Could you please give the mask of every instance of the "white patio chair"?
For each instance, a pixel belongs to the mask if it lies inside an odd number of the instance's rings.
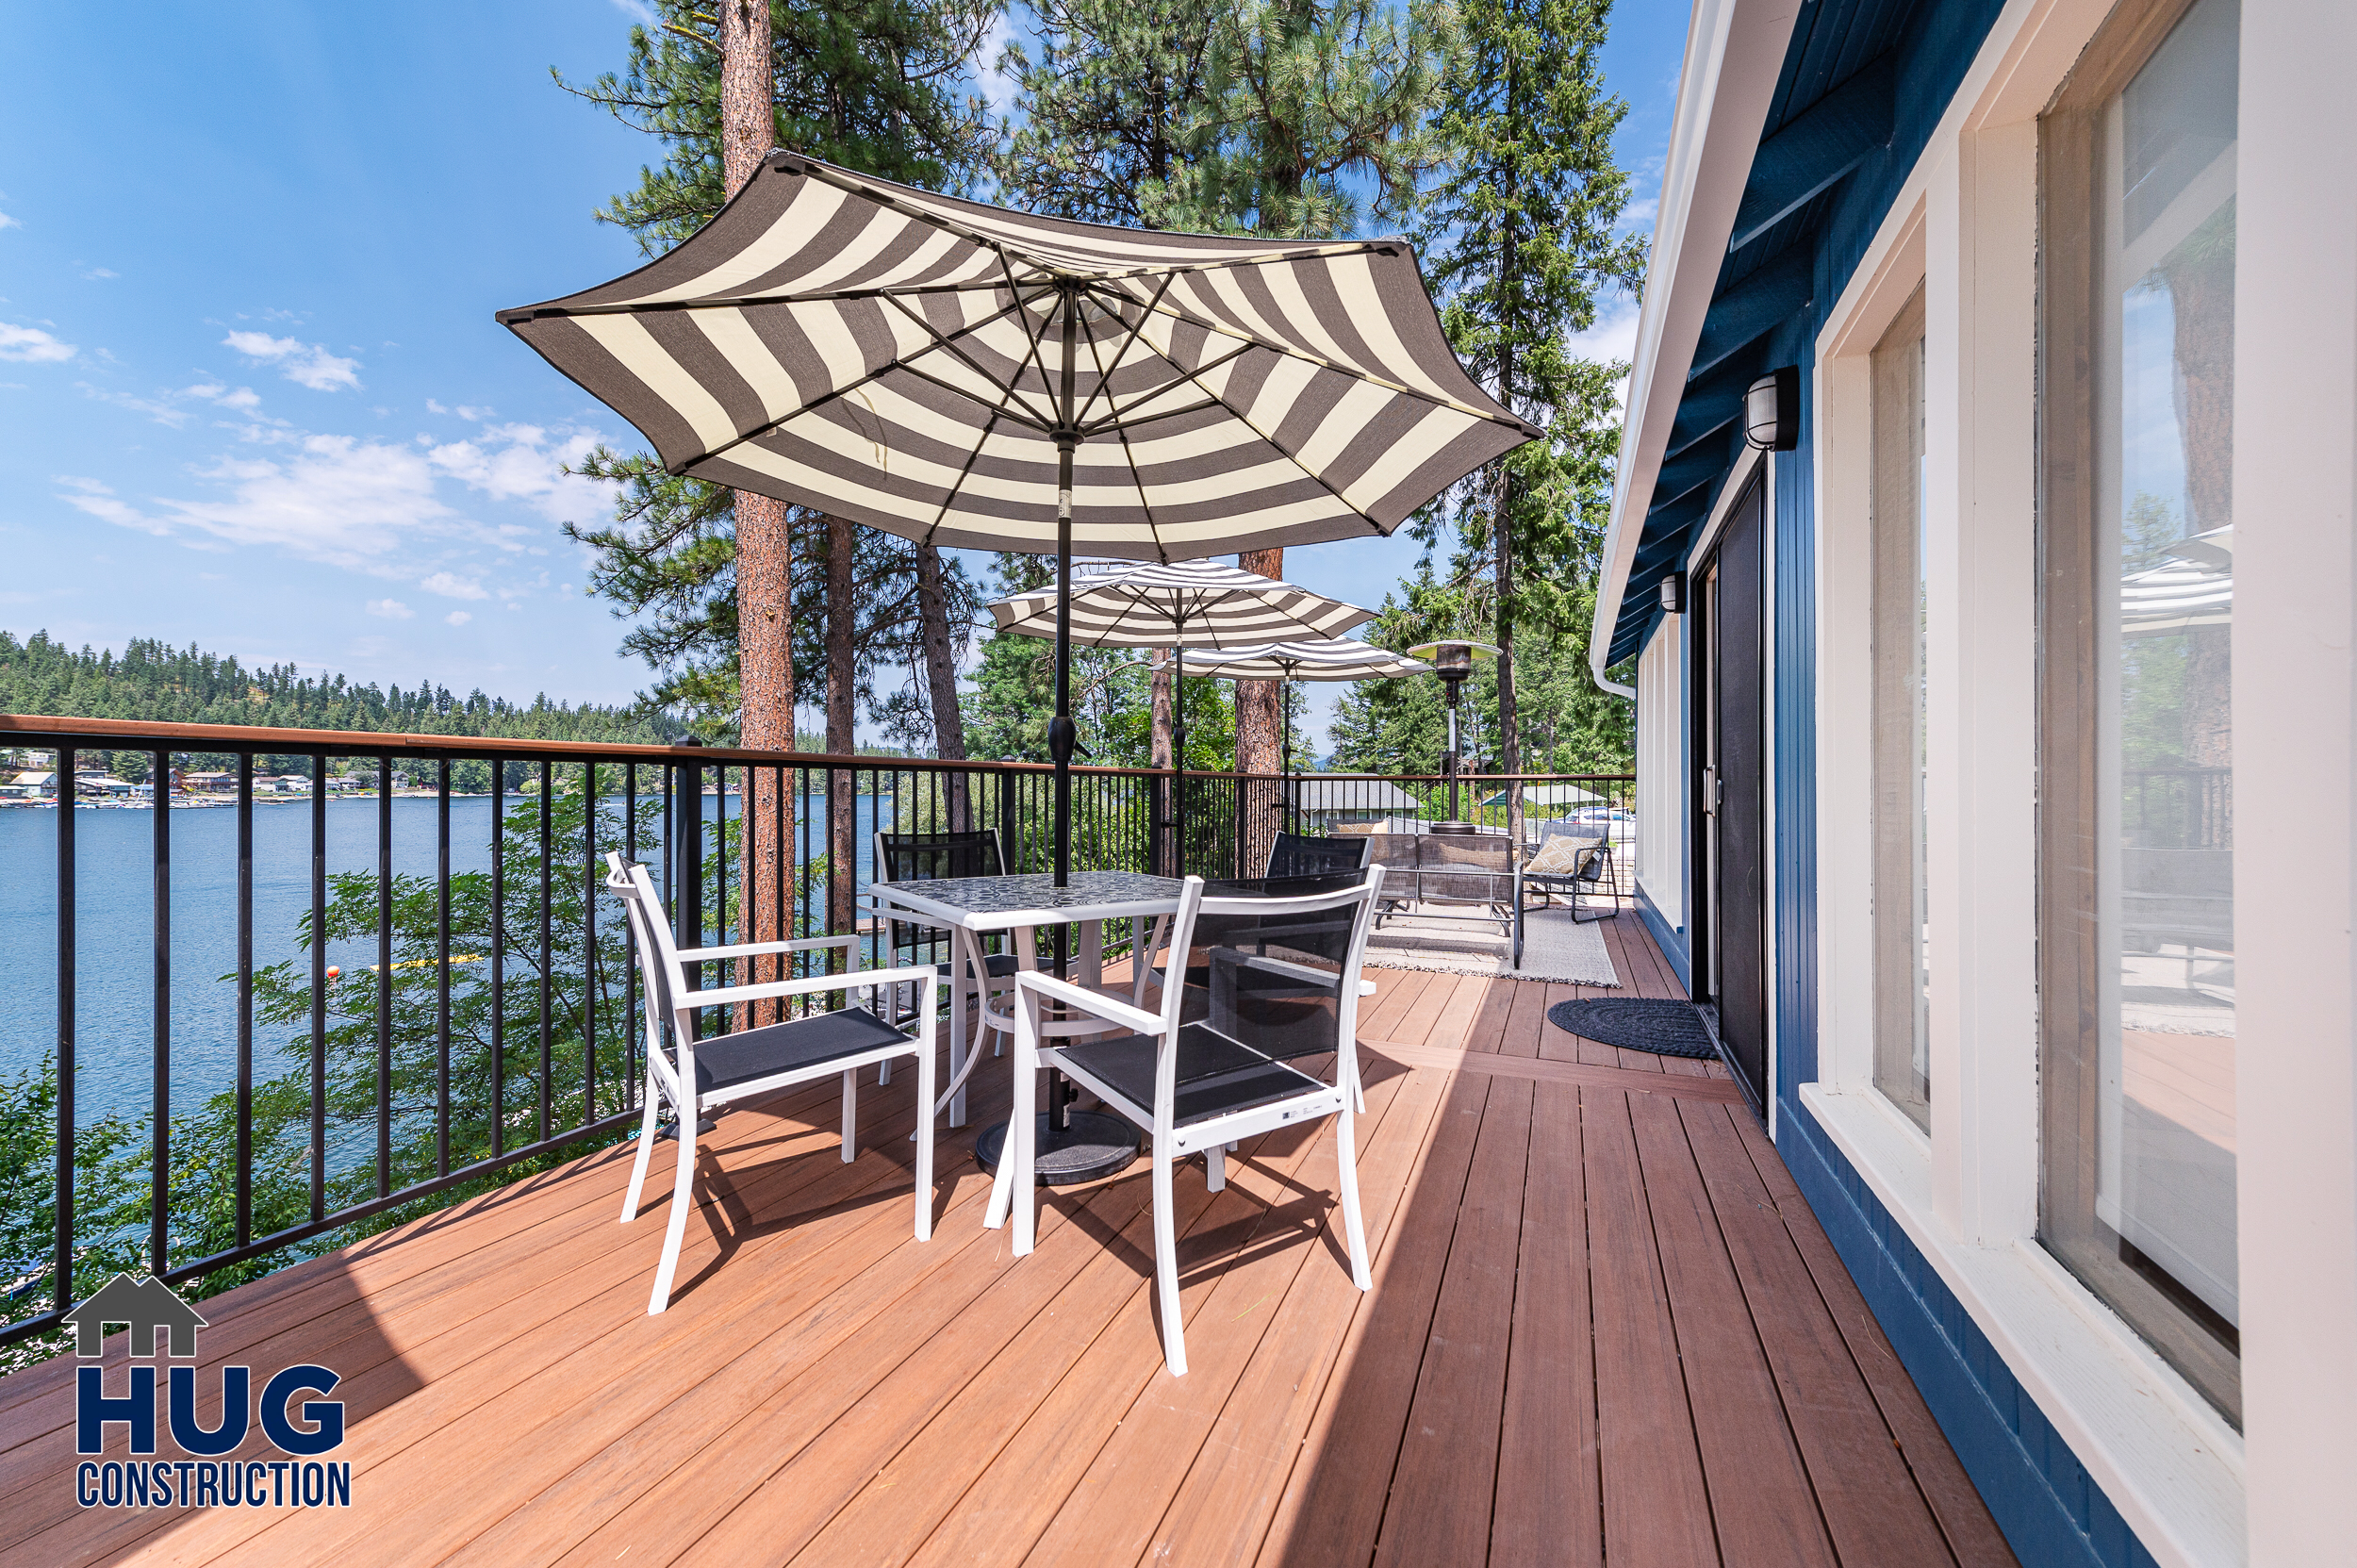
[[[1188,877],[1171,929],[1172,964],[1197,945],[1209,949],[1209,1015],[1190,1021],[1181,1016],[1188,987],[1164,985],[1155,1013],[1031,970],[1018,976],[1014,1105],[1007,1158],[1017,1257],[1031,1251],[1035,1236],[1033,1076],[1052,1064],[1100,1098],[1104,1110],[1125,1116],[1151,1134],[1157,1292],[1166,1365],[1174,1377],[1186,1373],[1173,1204],[1173,1166],[1195,1153],[1204,1156],[1209,1189],[1224,1188],[1226,1150],[1234,1141],[1277,1129],[1337,1115],[1338,1186],[1353,1283],[1371,1288],[1355,1169],[1356,1030],[1359,973],[1382,871],[1371,867],[1362,881],[1344,889],[1292,898],[1207,898],[1201,878]],[[1040,1013],[1049,1000],[1129,1029],[1125,1036],[1043,1047]],[[1331,1055],[1331,1082],[1292,1066],[1295,1060]]]
[[[658,1111],[666,1102],[675,1111],[678,1160],[664,1247],[652,1287],[648,1313],[665,1312],[693,1197],[698,1122],[704,1113],[732,1101],[838,1074],[842,1081],[841,1158],[855,1160],[857,1069],[907,1054],[916,1058],[918,1107],[915,1181],[915,1235],[921,1242],[931,1236],[932,1192],[932,1106],[935,1070],[935,1017],[942,981],[933,966],[862,971],[858,936],[839,936],[685,949],[675,947],[663,904],[647,868],[610,851],[607,888],[624,899],[648,995],[644,1106],[637,1150],[620,1217],[634,1222],[659,1129]],[[866,1008],[850,1007],[697,1040],[693,1015],[701,1008],[850,989],[877,990],[903,983],[919,986],[918,1033],[911,1038]],[[848,949],[849,972],[696,990],[687,983],[689,964],[837,948]],[[662,1045],[665,1021],[669,1021],[675,1052]]]

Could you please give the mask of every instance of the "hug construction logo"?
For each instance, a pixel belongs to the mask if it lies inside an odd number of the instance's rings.
[[[128,1428],[130,1461],[82,1459],[75,1468],[75,1498],[82,1508],[350,1507],[351,1463],[317,1458],[339,1447],[344,1436],[343,1402],[297,1396],[331,1394],[341,1380],[335,1372],[313,1363],[288,1367],[270,1376],[255,1402],[253,1368],[239,1364],[221,1367],[218,1423],[209,1430],[199,1424],[196,1366],[167,1366],[169,1433],[184,1459],[157,1459],[157,1366],[138,1362],[193,1360],[204,1318],[160,1279],[119,1275],[62,1318],[74,1329],[77,1357],[99,1358],[107,1324],[124,1324],[132,1359],[125,1393],[108,1395],[103,1367],[87,1363],[76,1368],[76,1453],[101,1456],[108,1426]],[[244,1445],[255,1419],[282,1459],[227,1458]]]

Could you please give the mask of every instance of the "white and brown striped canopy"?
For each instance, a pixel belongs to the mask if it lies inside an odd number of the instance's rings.
[[[1070,631],[1075,644],[1115,647],[1248,646],[1291,636],[1328,637],[1372,619],[1373,612],[1280,581],[1212,561],[1192,560],[1145,564],[1111,563],[1077,565],[1072,579]],[[1053,637],[1059,591],[1051,586],[993,602],[990,607],[1000,634]]]
[[[663,257],[616,282],[499,317],[525,341],[648,436],[669,470],[783,498],[937,546],[1053,551],[1057,541],[1057,430],[1076,432],[1072,543],[1075,553],[1155,561],[1388,533],[1445,487],[1538,433],[1478,388],[1453,356],[1408,246],[1401,241],[1277,242],[1128,230],[1023,214],[917,190],[778,151],[710,223]],[[1067,365],[1063,335],[1069,313],[1076,344]]]
[[[1186,659],[1189,673],[1218,678],[1343,681],[1402,677],[1431,672],[1430,664],[1357,640],[1336,638],[1307,641],[1288,641],[1255,647],[1211,650],[1187,649]]]

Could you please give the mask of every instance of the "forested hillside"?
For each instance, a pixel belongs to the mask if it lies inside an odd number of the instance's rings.
[[[463,697],[423,681],[414,689],[354,684],[342,675],[304,676],[293,664],[249,668],[231,657],[135,638],[121,652],[69,649],[41,632],[22,642],[0,631],[0,712],[108,718],[160,723],[196,723],[598,741],[657,742],[683,732],[666,716],[624,708],[554,702],[540,695],[526,706],[472,690]]]

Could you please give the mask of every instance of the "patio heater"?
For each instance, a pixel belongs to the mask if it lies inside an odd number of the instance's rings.
[[[1441,640],[1409,649],[1409,655],[1428,660],[1444,685],[1448,725],[1448,745],[1443,765],[1448,792],[1449,819],[1435,826],[1443,831],[1469,832],[1472,826],[1461,819],[1459,795],[1461,766],[1459,751],[1459,707],[1462,685],[1473,675],[1473,654],[1477,651],[1497,654],[1503,652],[1492,645],[1468,640]]]

